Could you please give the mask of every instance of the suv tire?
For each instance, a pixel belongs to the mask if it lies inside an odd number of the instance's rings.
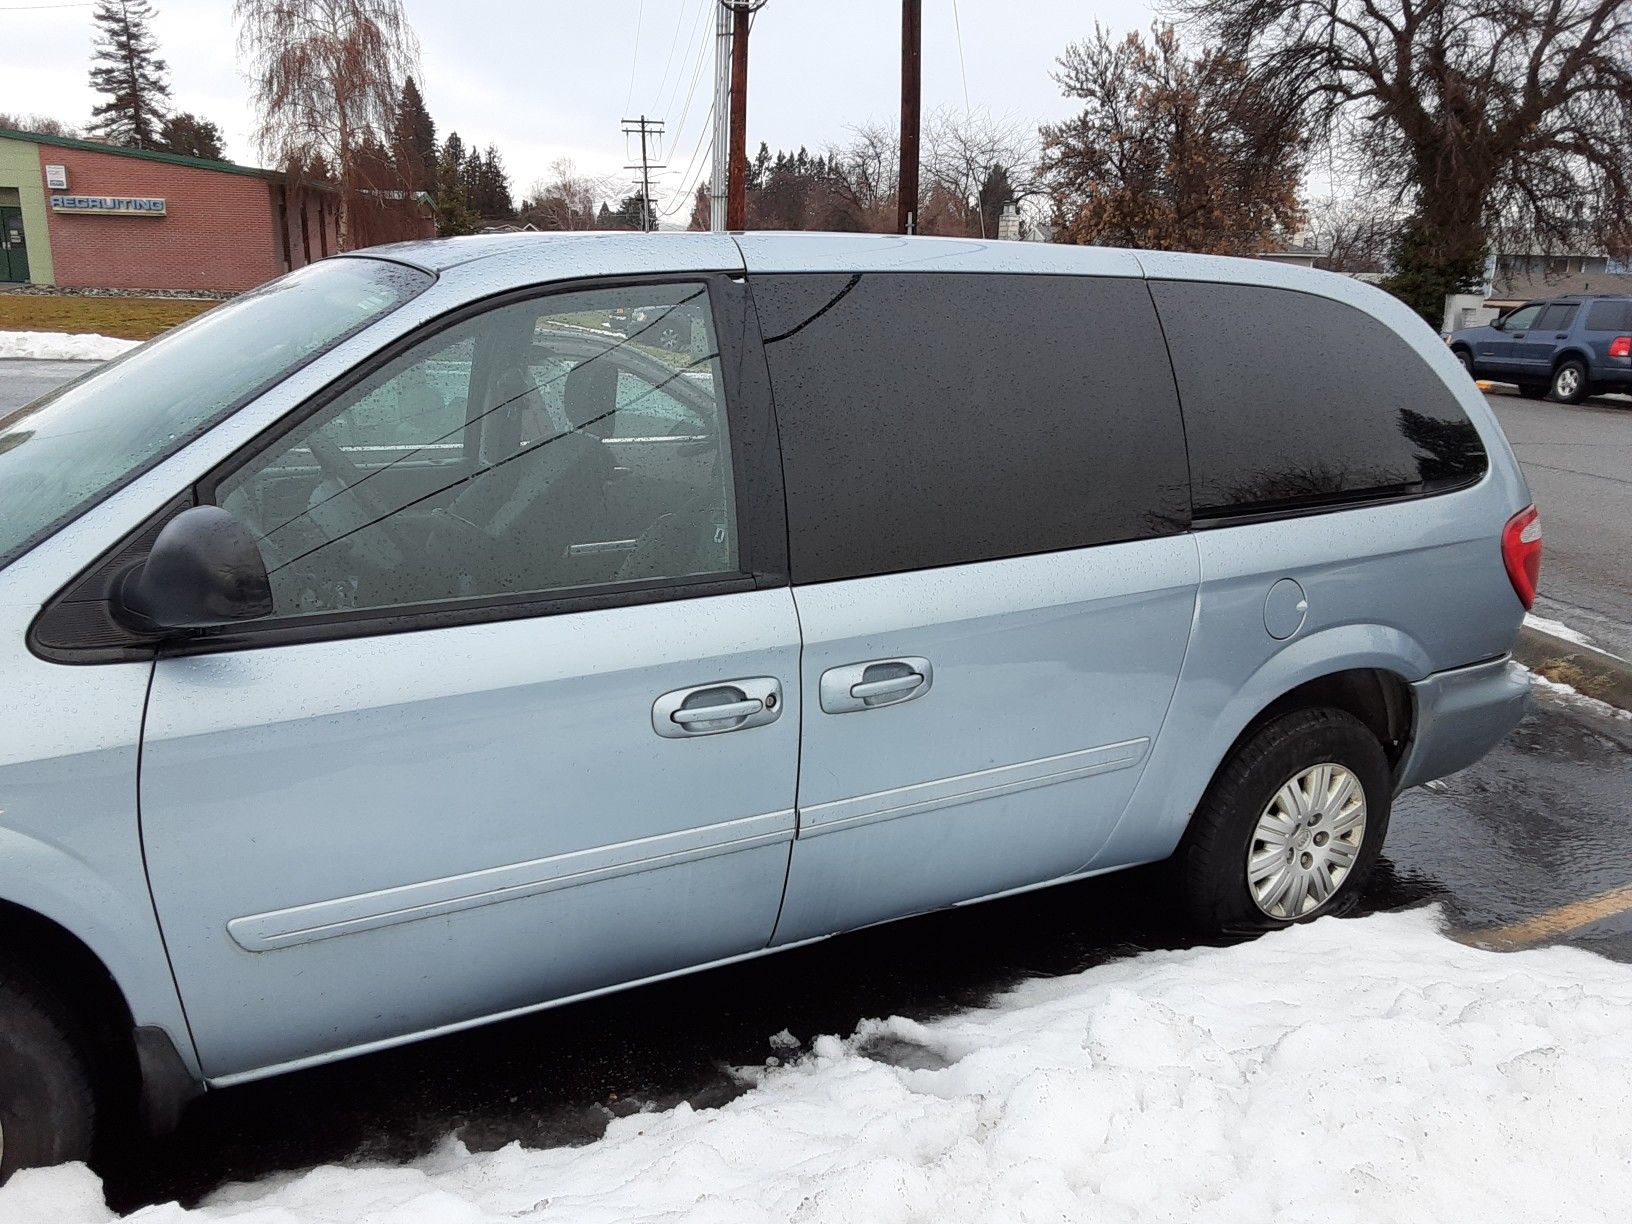
[[[0,1184],[19,1169],[88,1159],[91,1150],[96,1110],[87,1063],[61,1005],[48,992],[9,967],[0,964]]]
[[[1471,351],[1465,348],[1459,348],[1453,349],[1453,354],[1471,378],[1477,377],[1474,367]]]
[[[1578,358],[1570,358],[1559,364],[1554,372],[1551,384],[1551,396],[1558,402],[1572,404],[1580,402],[1588,393],[1588,373],[1585,365]]]
[[[1347,911],[1355,905],[1380,852],[1390,815],[1392,788],[1388,761],[1375,735],[1353,715],[1328,707],[1293,712],[1268,721],[1237,747],[1214,778],[1193,817],[1176,858],[1191,922],[1204,934],[1252,934]]]

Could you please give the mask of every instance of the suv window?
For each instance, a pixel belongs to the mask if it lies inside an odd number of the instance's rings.
[[[1535,326],[1544,305],[1540,303],[1532,303],[1519,307],[1501,319],[1503,329],[1509,331],[1525,331]]]
[[[1182,531],[1187,525],[1187,475],[1173,382],[1149,295],[1141,281],[1076,277],[933,273],[755,276],[752,286],[766,345],[784,460],[793,580],[814,582],[1067,549]]]
[[[1632,301],[1599,301],[1591,304],[1585,324],[1585,330],[1622,333],[1632,333]]]
[[[499,307],[431,336],[373,372],[218,483],[215,499],[254,531],[272,574],[276,617],[400,607],[457,599],[568,591],[614,583],[734,573],[739,561],[726,416],[705,286],[682,285],[567,293]],[[605,327],[609,313],[636,293],[650,314],[706,338],[699,353],[679,353]],[[636,420],[637,436],[626,439],[621,417],[643,403],[623,391],[629,382],[685,428],[684,444],[647,445],[650,421]]]
[[[1483,473],[1488,461],[1477,433],[1451,390],[1402,337],[1373,317],[1343,303],[1290,290],[1242,285],[1168,281],[1151,283],[1173,359],[1184,410],[1197,517],[1291,509],[1360,498],[1432,491],[1464,483]]]
[[[1534,327],[1539,331],[1562,331],[1569,328],[1579,308],[1575,303],[1549,303],[1542,311]]]

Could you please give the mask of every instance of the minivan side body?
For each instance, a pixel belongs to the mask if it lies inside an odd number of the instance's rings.
[[[1590,394],[1624,393],[1632,389],[1632,297],[1578,295],[1523,304],[1491,324],[1454,331],[1445,342],[1474,377],[1512,383],[1533,398],[1551,390],[1553,398],[1572,403]]]
[[[1518,722],[1528,685],[1507,656],[1525,610],[1503,563],[1503,529],[1531,500],[1496,419],[1451,352],[1404,304],[1354,280],[1266,262],[1008,242],[757,233],[479,238],[381,248],[358,255],[421,271],[425,286],[169,453],[0,568],[0,676],[12,716],[0,741],[0,939],[20,957],[73,968],[77,999],[127,1046],[153,1123],[171,1120],[189,1095],[800,944],[878,922],[1163,859],[1174,853],[1224,762],[1269,717],[1314,704],[1346,711],[1376,735],[1395,791],[1470,765]],[[164,525],[190,504],[219,505],[250,525],[268,557],[276,613],[268,619],[145,640],[110,610]],[[685,325],[651,350],[605,323],[619,308],[669,311]],[[493,548],[507,514],[566,535],[525,558]],[[554,483],[592,490],[543,514],[525,469],[549,462]]]

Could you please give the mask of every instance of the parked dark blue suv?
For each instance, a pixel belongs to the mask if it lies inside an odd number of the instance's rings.
[[[1548,395],[1564,403],[1576,403],[1591,393],[1632,392],[1632,297],[1602,297],[1574,295],[1553,300],[1526,303],[1489,325],[1455,331],[1446,339],[1451,350],[1474,377],[1516,384],[1522,394],[1533,399]]]

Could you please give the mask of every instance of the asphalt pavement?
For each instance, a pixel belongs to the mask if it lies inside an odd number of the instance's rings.
[[[27,404],[59,386],[95,368],[100,363],[71,361],[48,361],[17,359],[0,360],[0,415]]]
[[[1487,394],[1520,461],[1542,515],[1544,553],[1537,613],[1582,631],[1611,652],[1632,660],[1632,397],[1597,397],[1575,406],[1540,400],[1526,400],[1504,388]]]

